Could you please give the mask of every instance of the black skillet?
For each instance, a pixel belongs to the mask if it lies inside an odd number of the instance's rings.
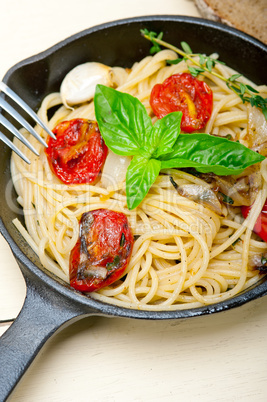
[[[259,41],[234,29],[215,23],[201,19],[179,16],[149,16],[117,21],[90,28],[67,39],[44,52],[21,62],[10,69],[3,79],[13,89],[35,110],[40,106],[40,102],[48,93],[59,90],[60,83],[68,71],[78,64],[88,61],[98,61],[108,65],[128,67],[148,54],[151,44],[140,35],[140,29],[145,28],[158,32],[163,31],[165,40],[179,47],[181,40],[189,43],[194,52],[210,54],[218,51],[221,60],[259,84],[263,84],[266,80],[267,48]],[[216,304],[195,309],[156,312],[125,309],[93,300],[75,291],[49,273],[42,267],[35,254],[22,238],[13,225],[12,220],[17,217],[23,223],[23,215],[16,202],[16,194],[11,184],[10,171],[10,150],[1,143],[0,178],[0,213],[1,219],[0,226],[1,232],[8,242],[26,281],[27,293],[24,305],[18,317],[12,325],[4,334],[0,340],[0,399],[5,400],[48,338],[54,334],[56,330],[80,318],[91,315],[116,316],[140,319],[173,319],[194,317],[228,310],[267,294],[267,282],[264,276],[260,282],[232,299]]]

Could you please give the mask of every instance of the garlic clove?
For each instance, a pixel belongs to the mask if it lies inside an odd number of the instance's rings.
[[[131,161],[131,157],[127,156],[118,155],[109,150],[102,172],[101,179],[102,185],[106,188],[111,187],[109,186],[115,187],[126,179],[126,175],[127,169]]]
[[[74,68],[67,74],[63,80],[60,88],[60,92],[62,99],[64,105],[69,108],[71,106],[92,100],[94,96],[96,85],[100,84],[112,87],[114,83],[112,68],[103,64],[96,62],[88,62],[83,64],[79,65]]]

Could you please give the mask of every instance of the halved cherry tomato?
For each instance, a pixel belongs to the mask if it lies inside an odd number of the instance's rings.
[[[50,167],[57,177],[65,184],[90,183],[94,182],[99,174],[107,155],[107,148],[101,135],[96,122],[83,119],[74,119],[69,121],[63,121],[56,126],[53,131],[57,138],[55,140],[49,137],[48,146],[45,151],[47,156]]]
[[[80,236],[70,255],[70,285],[74,288],[82,292],[91,292],[110,285],[122,276],[128,264],[131,255],[133,243],[133,236],[125,214],[105,209],[98,209],[83,214],[80,223]]]
[[[259,237],[266,242],[267,242],[267,199],[258,218],[257,219],[254,227],[253,230]],[[246,218],[251,210],[252,206],[242,206],[241,209],[242,215]]]
[[[166,79],[162,84],[156,84],[151,91],[150,100],[150,104],[154,113],[158,118],[162,118],[169,113],[177,111],[181,111],[183,114],[181,124],[181,130],[189,133],[203,128],[211,116],[213,103],[213,96],[212,91],[206,83],[195,78],[190,73],[182,73],[178,74],[175,74]]]

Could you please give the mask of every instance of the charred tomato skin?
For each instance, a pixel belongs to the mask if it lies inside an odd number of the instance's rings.
[[[266,242],[267,242],[267,200],[266,200],[261,212],[257,219],[254,227],[253,230],[260,238]],[[246,218],[251,210],[252,206],[242,206],[241,209],[242,214],[244,218]]]
[[[105,161],[108,150],[101,135],[96,122],[79,118],[59,123],[52,131],[56,136],[56,140],[50,137],[47,144],[48,146],[45,151],[51,169],[58,178],[65,184],[73,184],[92,183],[96,180]]]
[[[204,128],[210,117],[212,112],[213,102],[213,93],[209,86],[203,81],[199,80],[188,73],[178,73],[167,78],[163,83],[155,85],[152,89],[150,97],[150,104],[154,113],[158,118],[162,118],[169,113],[179,111],[183,113],[181,124],[181,130],[189,133]]]
[[[133,244],[133,237],[126,215],[122,213],[104,209],[97,209],[83,214],[80,221],[80,236],[70,255],[70,263],[69,267],[70,275],[70,285],[77,290],[84,292],[93,292],[111,284],[123,276],[125,270],[128,265],[131,256]]]

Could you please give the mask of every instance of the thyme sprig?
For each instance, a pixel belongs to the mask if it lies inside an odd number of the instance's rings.
[[[267,98],[263,98],[256,89],[249,85],[243,83],[237,80],[243,75],[239,74],[233,74],[231,77],[227,78],[213,70],[213,69],[217,63],[224,64],[223,62],[208,56],[201,54],[194,54],[189,45],[185,42],[181,42],[181,49],[178,48],[162,40],[163,36],[163,33],[158,34],[155,32],[144,29],[140,31],[144,37],[152,42],[152,46],[150,50],[151,55],[160,51],[162,46],[171,50],[172,50],[182,57],[174,60],[168,60],[168,64],[176,64],[182,61],[190,61],[197,67],[188,66],[189,73],[195,77],[202,73],[207,72],[224,81],[228,87],[240,97],[243,103],[247,102],[256,107],[262,110],[265,118],[267,121]],[[197,55],[199,57],[199,61],[195,59]]]

